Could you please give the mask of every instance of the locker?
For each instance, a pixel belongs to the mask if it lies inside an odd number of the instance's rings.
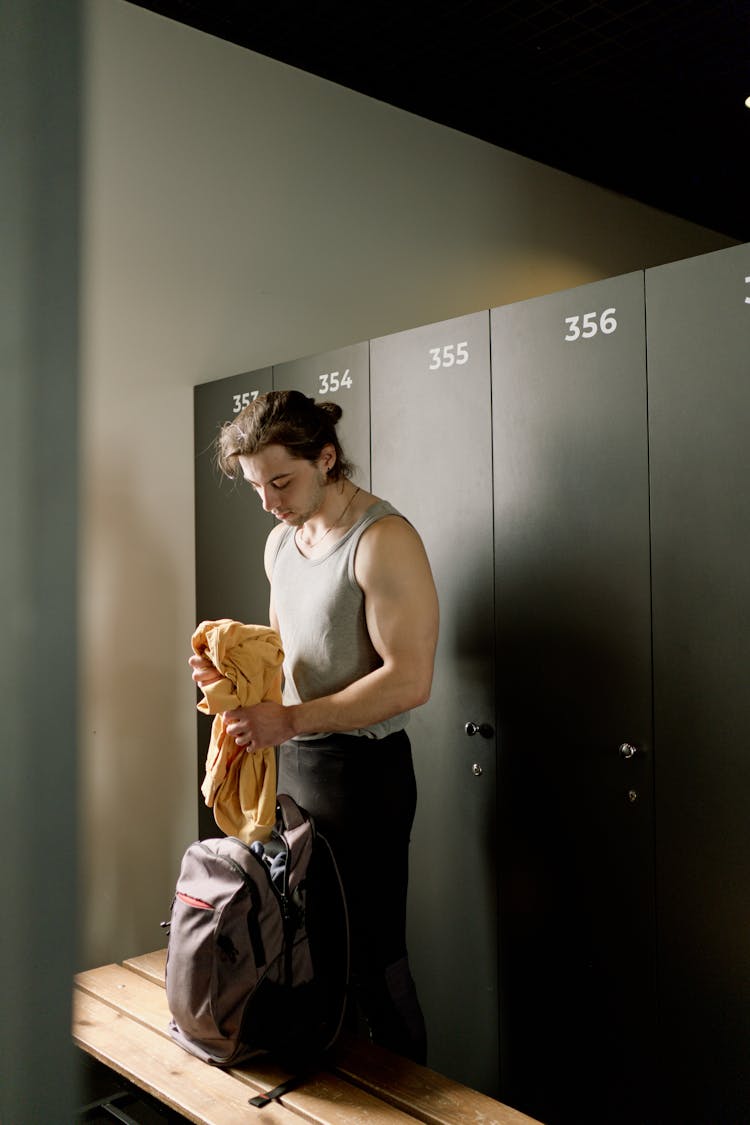
[[[750,1119],[750,697],[747,686],[750,663],[750,570],[747,555],[750,538],[750,508],[746,494],[750,471],[750,246],[746,245],[647,271],[650,442],[652,473],[654,673],[657,803],[656,845],[659,916],[660,1066],[665,1082],[665,1122],[728,1125]]]
[[[489,1093],[498,1093],[498,1009],[495,845],[496,753],[494,734],[492,658],[492,546],[489,315],[484,312],[371,341],[372,473],[374,493],[390,500],[418,529],[429,555],[440,600],[441,628],[431,702],[415,712],[407,730],[412,742],[419,796],[410,859],[408,943],[410,958],[426,1019],[430,1066]],[[483,729],[470,737],[465,728],[467,722]]]
[[[338,428],[339,439],[346,456],[355,465],[354,482],[366,490],[370,489],[370,414],[369,391],[369,344],[365,342],[280,364],[273,367],[273,385],[276,390],[299,390],[318,401],[336,401],[344,412]]]
[[[196,557],[196,622],[227,617],[250,623],[268,624],[268,588],[263,567],[263,544],[275,521],[263,510],[252,490],[243,480],[230,481],[215,467],[213,446],[219,428],[258,394],[272,389],[271,367],[196,386],[194,396]],[[211,718],[197,714],[197,765],[199,786],[203,779],[210,734]],[[211,812],[198,794],[200,838],[215,836],[218,831]]]
[[[441,604],[441,634],[432,699],[410,723],[419,790],[410,879],[409,950],[430,1034],[430,1065],[554,1125],[732,1125],[750,1118],[750,819],[747,815],[750,635],[748,622],[750,511],[745,499],[750,393],[750,247],[743,246],[645,272],[634,274],[397,334],[196,388],[196,482],[198,617],[228,615],[266,621],[268,597],[261,550],[272,521],[249,491],[217,479],[206,452],[218,425],[253,391],[289,387],[341,402],[343,447],[360,468],[356,481],[391,501],[418,527],[431,559]],[[237,552],[216,548],[229,530]]]
[[[653,768],[651,720],[648,482],[643,274],[637,273],[491,311],[494,476],[497,708],[500,745],[500,881],[503,1095],[510,1103],[551,1124],[631,1125],[642,1120],[637,1111],[650,1094],[649,1070],[654,1035]]]

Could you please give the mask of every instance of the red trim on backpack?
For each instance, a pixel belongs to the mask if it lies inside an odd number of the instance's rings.
[[[204,901],[181,892],[177,892],[175,896],[187,905],[200,909],[213,910],[214,906]]]

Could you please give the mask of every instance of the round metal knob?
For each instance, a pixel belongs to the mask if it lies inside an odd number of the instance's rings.
[[[628,743],[622,743],[619,748],[619,753],[622,758],[626,760],[632,759],[638,752],[636,747]]]
[[[490,724],[484,723],[479,724],[470,721],[465,724],[465,732],[470,738],[478,734],[487,739],[491,738],[494,734],[494,729]]]

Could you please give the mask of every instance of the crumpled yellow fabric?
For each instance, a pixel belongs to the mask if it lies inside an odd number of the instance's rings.
[[[276,794],[276,768],[274,747],[259,748],[249,753],[226,734],[222,713],[240,707],[252,706],[264,700],[281,701],[281,670],[283,652],[278,634],[269,627],[245,624],[229,619],[201,622],[192,636],[192,646],[195,653],[210,660],[224,678],[202,688],[203,698],[197,705],[199,711],[214,716],[202,792],[207,806],[212,807],[217,825],[226,833],[248,843],[269,838],[275,822]]]

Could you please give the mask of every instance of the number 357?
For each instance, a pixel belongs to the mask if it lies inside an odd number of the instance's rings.
[[[251,404],[258,397],[259,391],[257,390],[251,391],[233,395],[233,413],[238,413],[243,409]]]

